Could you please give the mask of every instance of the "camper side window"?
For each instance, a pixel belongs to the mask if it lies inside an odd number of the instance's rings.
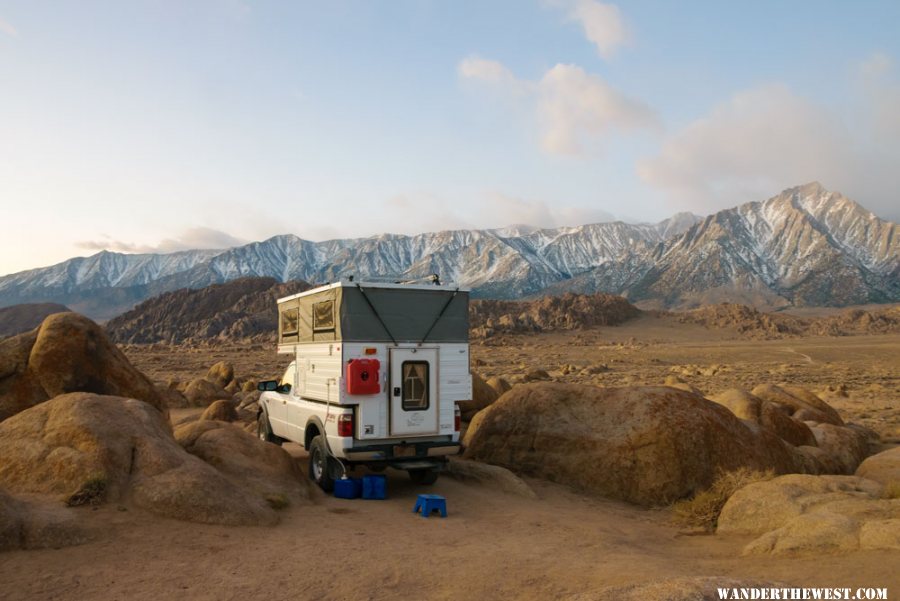
[[[313,327],[314,331],[321,331],[334,330],[333,300],[315,303],[312,307],[313,311]]]
[[[425,361],[404,361],[401,366],[402,376],[402,409],[406,411],[427,410],[429,406],[429,364]]]
[[[298,333],[299,325],[299,310],[297,307],[292,309],[287,309],[281,313],[281,324],[282,336],[296,335]]]

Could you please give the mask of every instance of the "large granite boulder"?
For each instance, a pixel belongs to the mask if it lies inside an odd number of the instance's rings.
[[[197,522],[234,525],[272,525],[279,519],[263,493],[236,483],[234,474],[185,451],[174,438],[167,421],[159,411],[143,401],[84,393],[74,393],[60,396],[24,411],[0,423],[0,486],[13,493],[36,493],[59,496],[65,499],[83,499],[88,492],[99,498],[133,503],[158,515]],[[253,454],[240,459],[252,463],[261,474],[270,467]],[[206,421],[201,423],[228,425],[221,422]]]
[[[66,311],[48,316],[37,330],[0,341],[0,421],[28,408],[60,395],[73,392],[86,392],[139,399],[148,403],[163,412],[167,411],[165,401],[156,386],[132,365],[124,355],[108,338],[100,326],[82,315]]]
[[[633,387],[609,388],[557,383],[537,383],[516,386],[474,417],[465,436],[465,457],[509,468],[514,472],[542,477],[591,493],[645,505],[664,504],[690,495],[709,486],[719,472],[745,467],[762,471],[773,469],[777,474],[798,471],[804,463],[799,451],[765,429],[748,427],[729,410],[694,393],[666,387]]]
[[[718,520],[717,533],[751,535],[757,536],[743,548],[744,555],[772,555],[853,551],[861,549],[900,549],[900,499],[884,498],[882,484],[855,476],[793,474],[750,484],[737,491],[724,506]]]

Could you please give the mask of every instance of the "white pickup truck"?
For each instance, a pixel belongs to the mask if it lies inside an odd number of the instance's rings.
[[[387,467],[407,470],[415,483],[433,484],[449,457],[459,452],[459,412],[457,402],[471,399],[468,334],[468,291],[449,286],[360,283],[344,280],[279,300],[279,353],[294,355],[281,379],[261,382],[258,421],[259,438],[274,443],[294,441],[309,451],[309,475],[323,490],[332,491],[334,481],[359,464],[378,471]]]

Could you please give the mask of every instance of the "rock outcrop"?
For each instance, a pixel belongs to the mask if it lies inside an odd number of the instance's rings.
[[[486,381],[487,385],[491,387],[497,394],[497,398],[512,388],[511,384],[505,379],[498,376],[493,376]]]
[[[227,400],[218,400],[209,405],[205,411],[200,415],[199,420],[215,420],[227,422],[237,421],[239,416],[234,402]]]
[[[461,413],[461,419],[465,421],[470,421],[476,413],[493,403],[499,396],[496,390],[485,382],[478,374],[472,373],[472,399],[468,401],[463,401],[458,403]]]
[[[4,338],[33,330],[41,324],[45,318],[51,314],[71,311],[66,306],[54,303],[24,303],[0,308],[0,338]]]
[[[206,375],[205,379],[223,389],[232,383],[235,375],[233,365],[230,363],[225,361],[221,361],[211,366]]]
[[[308,481],[298,470],[291,456],[278,445],[263,442],[237,425],[216,421],[200,420],[175,429],[175,439],[191,454],[214,466],[237,487],[246,491],[248,495],[268,500],[282,498],[287,502],[303,503],[311,497]]]
[[[811,421],[831,424],[844,427],[844,423],[837,411],[812,393],[802,388],[786,386],[782,387],[772,384],[764,384],[756,387],[752,390],[752,394],[777,406],[782,408],[795,418],[801,421]]]
[[[856,471],[856,475],[865,478],[876,481],[886,486],[893,486],[900,487],[900,447],[896,447],[868,457],[860,464]]]
[[[819,476],[794,474],[751,484],[737,491],[726,503],[718,519],[718,532],[758,536],[744,547],[744,555],[838,552],[865,549],[900,549],[900,499],[882,498],[883,487],[877,482],[854,476]]]
[[[106,329],[115,342],[143,344],[160,342],[168,344],[267,341],[273,340],[279,323],[275,299],[309,289],[311,285],[301,281],[280,283],[270,277],[244,277],[225,283],[206,282],[152,297],[107,322]]]
[[[205,378],[198,378],[189,382],[184,391],[183,394],[189,404],[193,406],[207,406],[215,401],[225,399],[231,399],[232,395],[219,386]]]
[[[771,431],[782,439],[795,446],[817,446],[816,437],[805,423],[793,417],[787,411],[775,404],[764,400],[742,389],[735,388],[707,397],[711,400],[726,407],[741,419],[750,421]]]
[[[234,525],[272,525],[279,519],[264,496],[237,485],[228,469],[223,471],[184,450],[176,441],[164,416],[147,403],[132,399],[83,393],[74,393],[60,396],[24,411],[0,423],[0,486],[13,493],[37,493],[69,497],[91,485],[101,487],[107,499],[125,501],[162,516],[198,522]],[[251,463],[258,459],[259,455],[246,455],[237,460]],[[269,468],[263,464],[253,464],[262,474]],[[221,422],[207,421],[202,424],[226,426]],[[252,439],[257,445],[266,446],[263,442]]]
[[[811,426],[811,430],[816,438],[817,446],[826,452],[831,459],[835,462],[837,467],[827,471],[848,475],[853,474],[859,465],[870,454],[870,445],[865,433],[853,428],[838,426],[828,423],[822,423]]]
[[[752,430],[725,408],[695,394],[666,387],[605,388],[555,383],[520,384],[475,416],[465,436],[465,457],[506,467],[517,473],[533,475],[570,485],[587,492],[643,505],[656,505],[682,498],[709,486],[718,472],[745,467],[786,473],[801,470],[803,459],[798,451],[764,429]]]
[[[512,495],[536,500],[537,496],[532,488],[520,478],[507,469],[499,466],[453,457],[448,463],[448,474],[458,480],[466,482],[475,482],[489,486],[493,489]]]
[[[37,330],[0,341],[0,421],[37,404],[62,394],[73,392],[87,392],[140,399],[152,405],[162,412],[167,411],[164,399],[155,385],[134,367],[123,354],[106,336],[102,329],[88,318],[69,312],[50,315]]]
[[[474,300],[470,307],[470,326],[474,338],[487,338],[502,333],[515,334],[578,329],[619,324],[640,315],[640,311],[621,296],[600,293],[592,294],[578,294],[569,293],[557,296],[548,296],[532,301]]]

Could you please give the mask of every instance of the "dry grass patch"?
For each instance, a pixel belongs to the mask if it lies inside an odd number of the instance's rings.
[[[774,470],[768,470],[764,472],[745,468],[741,468],[736,470],[727,472],[721,472],[709,488],[696,494],[692,498],[676,502],[672,506],[673,518],[677,523],[711,532],[715,530],[718,518],[727,500],[739,489],[754,482],[769,480],[775,477]]]
[[[86,505],[98,506],[105,501],[108,484],[107,479],[103,476],[94,476],[83,483],[76,492],[72,493],[65,501],[66,505],[70,507]]]

